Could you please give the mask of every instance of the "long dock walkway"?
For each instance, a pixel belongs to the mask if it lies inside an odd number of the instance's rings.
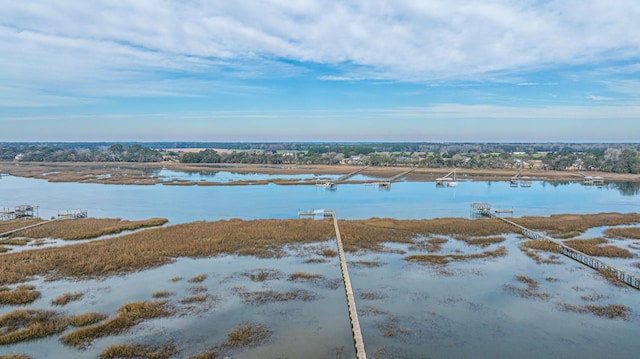
[[[2,233],[0,233],[0,238],[5,237],[11,234],[24,230],[39,226],[58,220],[59,219],[51,219],[53,220],[48,220],[31,225],[23,227],[9,231]]]
[[[351,284],[343,248],[337,217],[334,211],[326,211],[332,215],[334,224],[341,268],[347,299],[348,309],[351,323],[355,349],[357,359],[366,359],[365,349],[363,339],[360,328],[354,296]]]
[[[342,176],[337,179],[336,179],[334,183],[338,184],[339,183],[345,181],[350,178],[361,172],[369,167],[370,166],[366,166],[364,167],[347,174]]]
[[[615,267],[601,260],[567,246],[561,242],[556,240],[541,233],[532,230],[506,219],[486,211],[485,210],[485,215],[490,217],[499,219],[517,228],[526,236],[535,240],[544,240],[556,244],[560,249],[560,253],[566,256],[592,268],[596,270],[605,270],[615,275],[619,280],[636,289],[640,290],[640,278],[637,277],[625,271]]]
[[[397,180],[400,178],[401,178],[414,171],[417,167],[414,167],[410,169],[392,177],[387,180],[388,182],[392,182]]]

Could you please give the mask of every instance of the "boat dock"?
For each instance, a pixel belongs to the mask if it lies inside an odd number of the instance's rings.
[[[640,278],[626,271],[620,269],[601,260],[586,254],[582,252],[567,246],[560,241],[552,238],[541,233],[529,229],[514,222],[491,213],[490,206],[487,204],[480,205],[475,202],[472,206],[472,210],[475,208],[477,212],[487,217],[498,219],[518,229],[522,234],[531,239],[536,240],[542,240],[550,242],[558,246],[560,250],[560,253],[580,263],[599,271],[607,271],[614,275],[617,279],[634,288],[640,290]]]
[[[366,359],[364,343],[360,327],[356,306],[353,292],[349,275],[339,227],[337,217],[334,211],[327,211],[333,219],[340,262],[343,279],[347,300],[348,308],[356,354],[356,359]]]

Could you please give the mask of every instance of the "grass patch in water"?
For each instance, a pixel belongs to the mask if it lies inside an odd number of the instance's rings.
[[[160,359],[167,359],[179,353],[179,351],[173,342],[169,341],[169,342],[159,345],[134,343],[126,344],[117,344],[109,346],[102,351],[99,356],[100,359],[121,358],[137,358]]]
[[[124,220],[116,218],[84,218],[80,219],[74,219],[53,221],[44,225],[28,229],[15,233],[14,236],[26,237],[35,239],[50,238],[58,238],[66,240],[78,240],[96,238],[105,235],[117,234],[124,231],[133,230],[149,227],[154,227],[163,225],[169,221],[163,218],[153,218],[144,220],[134,221]]]
[[[0,316],[0,328],[3,328],[0,332],[0,345],[8,345],[17,343],[46,337],[63,331],[68,325],[68,319],[55,312],[51,311],[32,309],[18,309],[4,314]]]
[[[103,313],[91,312],[87,312],[89,313],[85,313],[69,317],[69,322],[72,326],[77,327],[82,327],[100,322],[108,317],[108,315]]]
[[[10,239],[0,240],[0,245],[4,246],[8,245],[17,246],[23,246],[28,244],[31,240],[27,238],[13,238],[15,239]]]
[[[118,313],[115,317],[108,319],[100,324],[88,327],[84,327],[67,333],[61,337],[61,341],[66,345],[80,349],[86,349],[95,339],[106,336],[120,334],[132,327],[148,319],[171,316],[174,313],[173,308],[169,307],[165,302],[133,302],[124,305],[118,309]]]
[[[175,293],[168,291],[157,291],[152,294],[153,298],[166,298],[173,295]]]
[[[628,315],[632,310],[626,306],[622,304],[596,305],[574,305],[565,303],[560,306],[565,310],[581,313],[590,313],[595,315],[599,317],[605,317],[611,319],[620,318],[627,321]]]
[[[231,289],[235,295],[239,296],[245,303],[250,304],[258,305],[275,302],[304,301],[311,301],[317,299],[317,294],[303,289],[296,289],[285,292],[279,292],[271,290],[249,292],[244,287],[235,287]]]
[[[431,264],[440,264],[442,265],[447,264],[451,261],[463,261],[482,258],[493,258],[506,256],[507,252],[506,247],[502,246],[495,250],[489,251],[485,251],[481,253],[467,254],[445,254],[441,255],[433,254],[416,254],[403,257],[406,260],[420,263]]]
[[[32,357],[28,355],[20,353],[10,353],[8,354],[0,355],[0,359],[32,359]]]
[[[211,296],[207,294],[197,294],[199,295],[195,295],[187,297],[181,300],[181,303],[185,304],[189,304],[199,302],[204,302]]]
[[[33,302],[41,296],[41,293],[34,288],[36,287],[29,285],[19,285],[14,289],[12,290],[5,286],[2,287],[0,291],[0,305],[21,305],[28,304]]]
[[[611,245],[601,245],[609,242],[603,238],[592,238],[590,239],[582,239],[568,240],[564,242],[565,245],[591,256],[621,258],[633,258],[634,256],[629,250]]]
[[[311,273],[301,272],[297,272],[292,274],[288,277],[289,282],[290,281],[306,281],[313,282],[324,279],[325,278],[323,275]]]
[[[369,268],[380,267],[385,264],[384,263],[380,261],[349,261],[348,264],[349,266],[358,267],[367,267]]]
[[[190,279],[189,280],[190,283],[200,283],[206,280],[207,276],[206,274],[199,274]]]
[[[610,228],[605,230],[604,234],[609,237],[612,237],[626,239],[640,239],[640,227],[617,227],[615,228]]]
[[[593,214],[576,215],[566,214],[552,215],[548,217],[529,217],[511,218],[512,221],[529,229],[536,230],[546,231],[551,235],[557,238],[571,238],[566,235],[575,236],[585,232],[587,229],[595,227],[611,226],[640,223],[640,213],[629,213],[625,214],[617,213],[599,213]]]
[[[261,268],[259,269],[246,271],[241,273],[241,275],[255,282],[263,282],[269,280],[273,280],[282,279],[284,276],[284,274],[278,270],[272,269],[265,269]]]
[[[66,293],[52,300],[52,305],[59,306],[63,306],[73,301],[75,301],[79,300],[83,297],[83,293],[79,292],[75,292],[77,293]]]
[[[442,244],[447,243],[449,239],[440,237],[430,238],[426,240],[417,240],[407,248],[412,251],[427,251],[431,253],[439,251],[442,249]]]
[[[524,288],[520,288],[512,285],[505,285],[504,288],[518,295],[523,298],[530,298],[546,300],[552,296],[549,293],[539,292],[539,283],[535,280],[526,276],[522,275],[518,275],[514,278],[519,282],[524,284],[528,287]]]

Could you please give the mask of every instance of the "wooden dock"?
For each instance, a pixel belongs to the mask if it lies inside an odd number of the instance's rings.
[[[337,184],[345,181],[359,173],[368,168],[370,166],[366,166],[364,167],[347,174],[340,177],[333,182]]]
[[[2,233],[0,233],[0,238],[5,237],[11,234],[16,233],[21,231],[39,226],[59,220],[57,219],[51,219],[53,220],[48,220],[31,225],[23,227],[9,231]]]
[[[401,178],[405,176],[414,171],[417,167],[414,167],[410,169],[394,176],[388,179],[387,181],[390,182],[396,181]]]
[[[587,266],[599,271],[607,271],[613,274],[617,279],[634,288],[640,290],[640,278],[607,263],[601,260],[567,246],[563,243],[541,233],[532,230],[506,219],[491,213],[490,211],[483,211],[482,214],[489,217],[499,219],[519,229],[523,235],[535,240],[544,240],[556,244],[560,249],[560,253]]]
[[[356,358],[361,359],[366,359],[365,349],[357,313],[355,301],[349,275],[341,237],[337,217],[334,211],[328,211],[333,219],[335,230],[340,263],[347,300],[348,309],[350,318],[354,343],[356,354]]]

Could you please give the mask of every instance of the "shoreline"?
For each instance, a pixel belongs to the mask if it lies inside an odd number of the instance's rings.
[[[369,181],[344,181],[353,184],[389,179],[412,167],[371,167],[343,165],[296,165],[220,164],[188,164],[167,162],[151,163],[97,162],[52,163],[48,162],[0,162],[0,173],[12,175],[18,177],[46,179],[51,182],[64,182],[149,185],[158,184],[181,185],[241,185],[273,183],[283,185],[310,185],[316,182],[281,179],[273,179],[254,181],[213,182],[177,181],[165,180],[147,172],[165,169],[180,172],[232,172],[244,174],[253,173],[272,175],[344,175],[359,169],[363,169],[359,174],[373,178]],[[640,175],[589,171],[549,171],[532,169],[522,171],[519,177],[532,181],[581,181],[584,175],[603,177],[606,182],[640,182]],[[466,169],[458,168],[456,172],[456,178],[465,181],[508,181],[520,171],[516,169]],[[432,182],[450,172],[452,168],[417,168],[402,178],[406,181],[417,182]]]

